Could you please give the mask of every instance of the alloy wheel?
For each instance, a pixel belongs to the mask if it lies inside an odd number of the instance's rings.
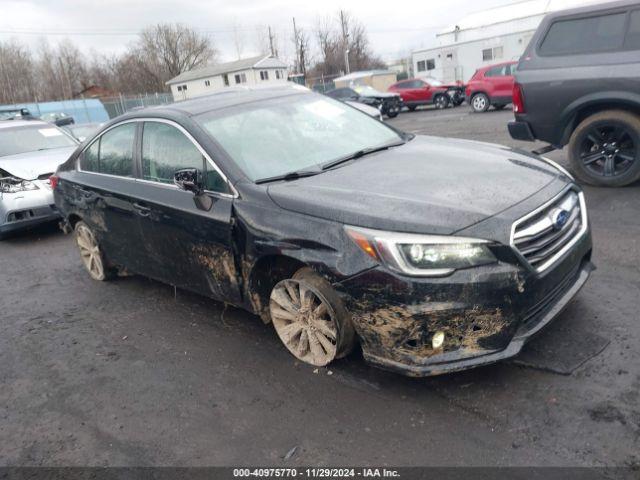
[[[611,177],[624,174],[637,160],[639,147],[636,143],[630,130],[622,126],[618,126],[608,125],[594,126],[587,131],[580,149],[580,159],[586,169],[599,176]]]
[[[76,227],[76,241],[79,248],[81,257],[84,264],[91,277],[96,280],[105,280],[105,273],[102,255],[99,248],[92,231],[83,223],[79,223]]]
[[[271,318],[277,333],[281,340],[290,352],[301,361],[317,366],[325,366],[337,357],[338,330],[334,310],[320,292],[306,282],[293,279],[288,279],[280,282],[273,289],[270,299],[270,310]]]
[[[486,107],[487,103],[487,102],[486,98],[482,95],[476,95],[473,99],[473,106],[474,110],[479,111],[484,111]]]
[[[435,100],[435,105],[437,109],[443,109],[447,106],[448,102],[446,97],[443,95],[439,95]]]

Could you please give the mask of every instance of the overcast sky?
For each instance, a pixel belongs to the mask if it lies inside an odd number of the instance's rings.
[[[121,52],[135,37],[135,33],[147,25],[162,22],[181,22],[211,36],[223,61],[237,59],[236,43],[240,43],[242,57],[257,53],[260,38],[265,36],[267,24],[271,26],[278,40],[278,46],[283,57],[288,57],[293,49],[290,39],[292,35],[292,16],[300,27],[312,29],[320,16],[334,15],[341,8],[350,12],[366,26],[373,49],[387,61],[406,55],[413,49],[433,45],[435,32],[454,23],[465,14],[504,4],[513,3],[513,0],[406,0],[402,2],[366,0],[320,0],[313,2],[302,0],[109,0],[105,1],[69,0],[0,0],[0,40],[15,38],[34,45],[43,37],[54,43],[66,37],[74,41],[82,50],[89,52],[93,49],[102,53]]]

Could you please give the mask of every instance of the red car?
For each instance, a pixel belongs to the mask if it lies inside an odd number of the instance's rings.
[[[512,93],[514,81],[513,73],[518,62],[506,62],[500,64],[483,67],[477,70],[467,84],[466,89],[466,97],[470,104],[473,111],[478,113],[487,111],[491,105],[497,110],[503,109],[506,105],[512,102]]]
[[[463,100],[461,87],[457,85],[445,85],[437,80],[430,78],[415,78],[397,82],[389,87],[387,91],[398,93],[402,98],[404,105],[408,107],[410,111],[414,111],[419,105],[428,105],[433,104],[436,108],[440,109],[448,107],[451,104],[458,106]]]

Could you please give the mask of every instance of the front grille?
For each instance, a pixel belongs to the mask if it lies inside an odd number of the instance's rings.
[[[568,190],[555,199],[515,223],[512,236],[512,245],[527,261],[534,268],[538,271],[543,271],[569,249],[586,230],[586,214],[582,195],[573,190]]]

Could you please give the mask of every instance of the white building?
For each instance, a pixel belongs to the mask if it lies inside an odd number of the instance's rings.
[[[478,68],[487,65],[519,59],[542,19],[549,12],[582,6],[591,3],[600,3],[607,0],[526,0],[504,6],[489,9],[463,17],[459,22],[436,34],[436,47],[415,51],[411,54],[415,76],[430,76],[448,83],[458,81],[467,82]]]
[[[287,82],[287,64],[272,55],[262,55],[257,57],[249,58],[197,69],[182,73],[167,82],[171,89],[172,94],[175,101],[188,99],[204,95],[232,86],[250,86],[283,83]]]

